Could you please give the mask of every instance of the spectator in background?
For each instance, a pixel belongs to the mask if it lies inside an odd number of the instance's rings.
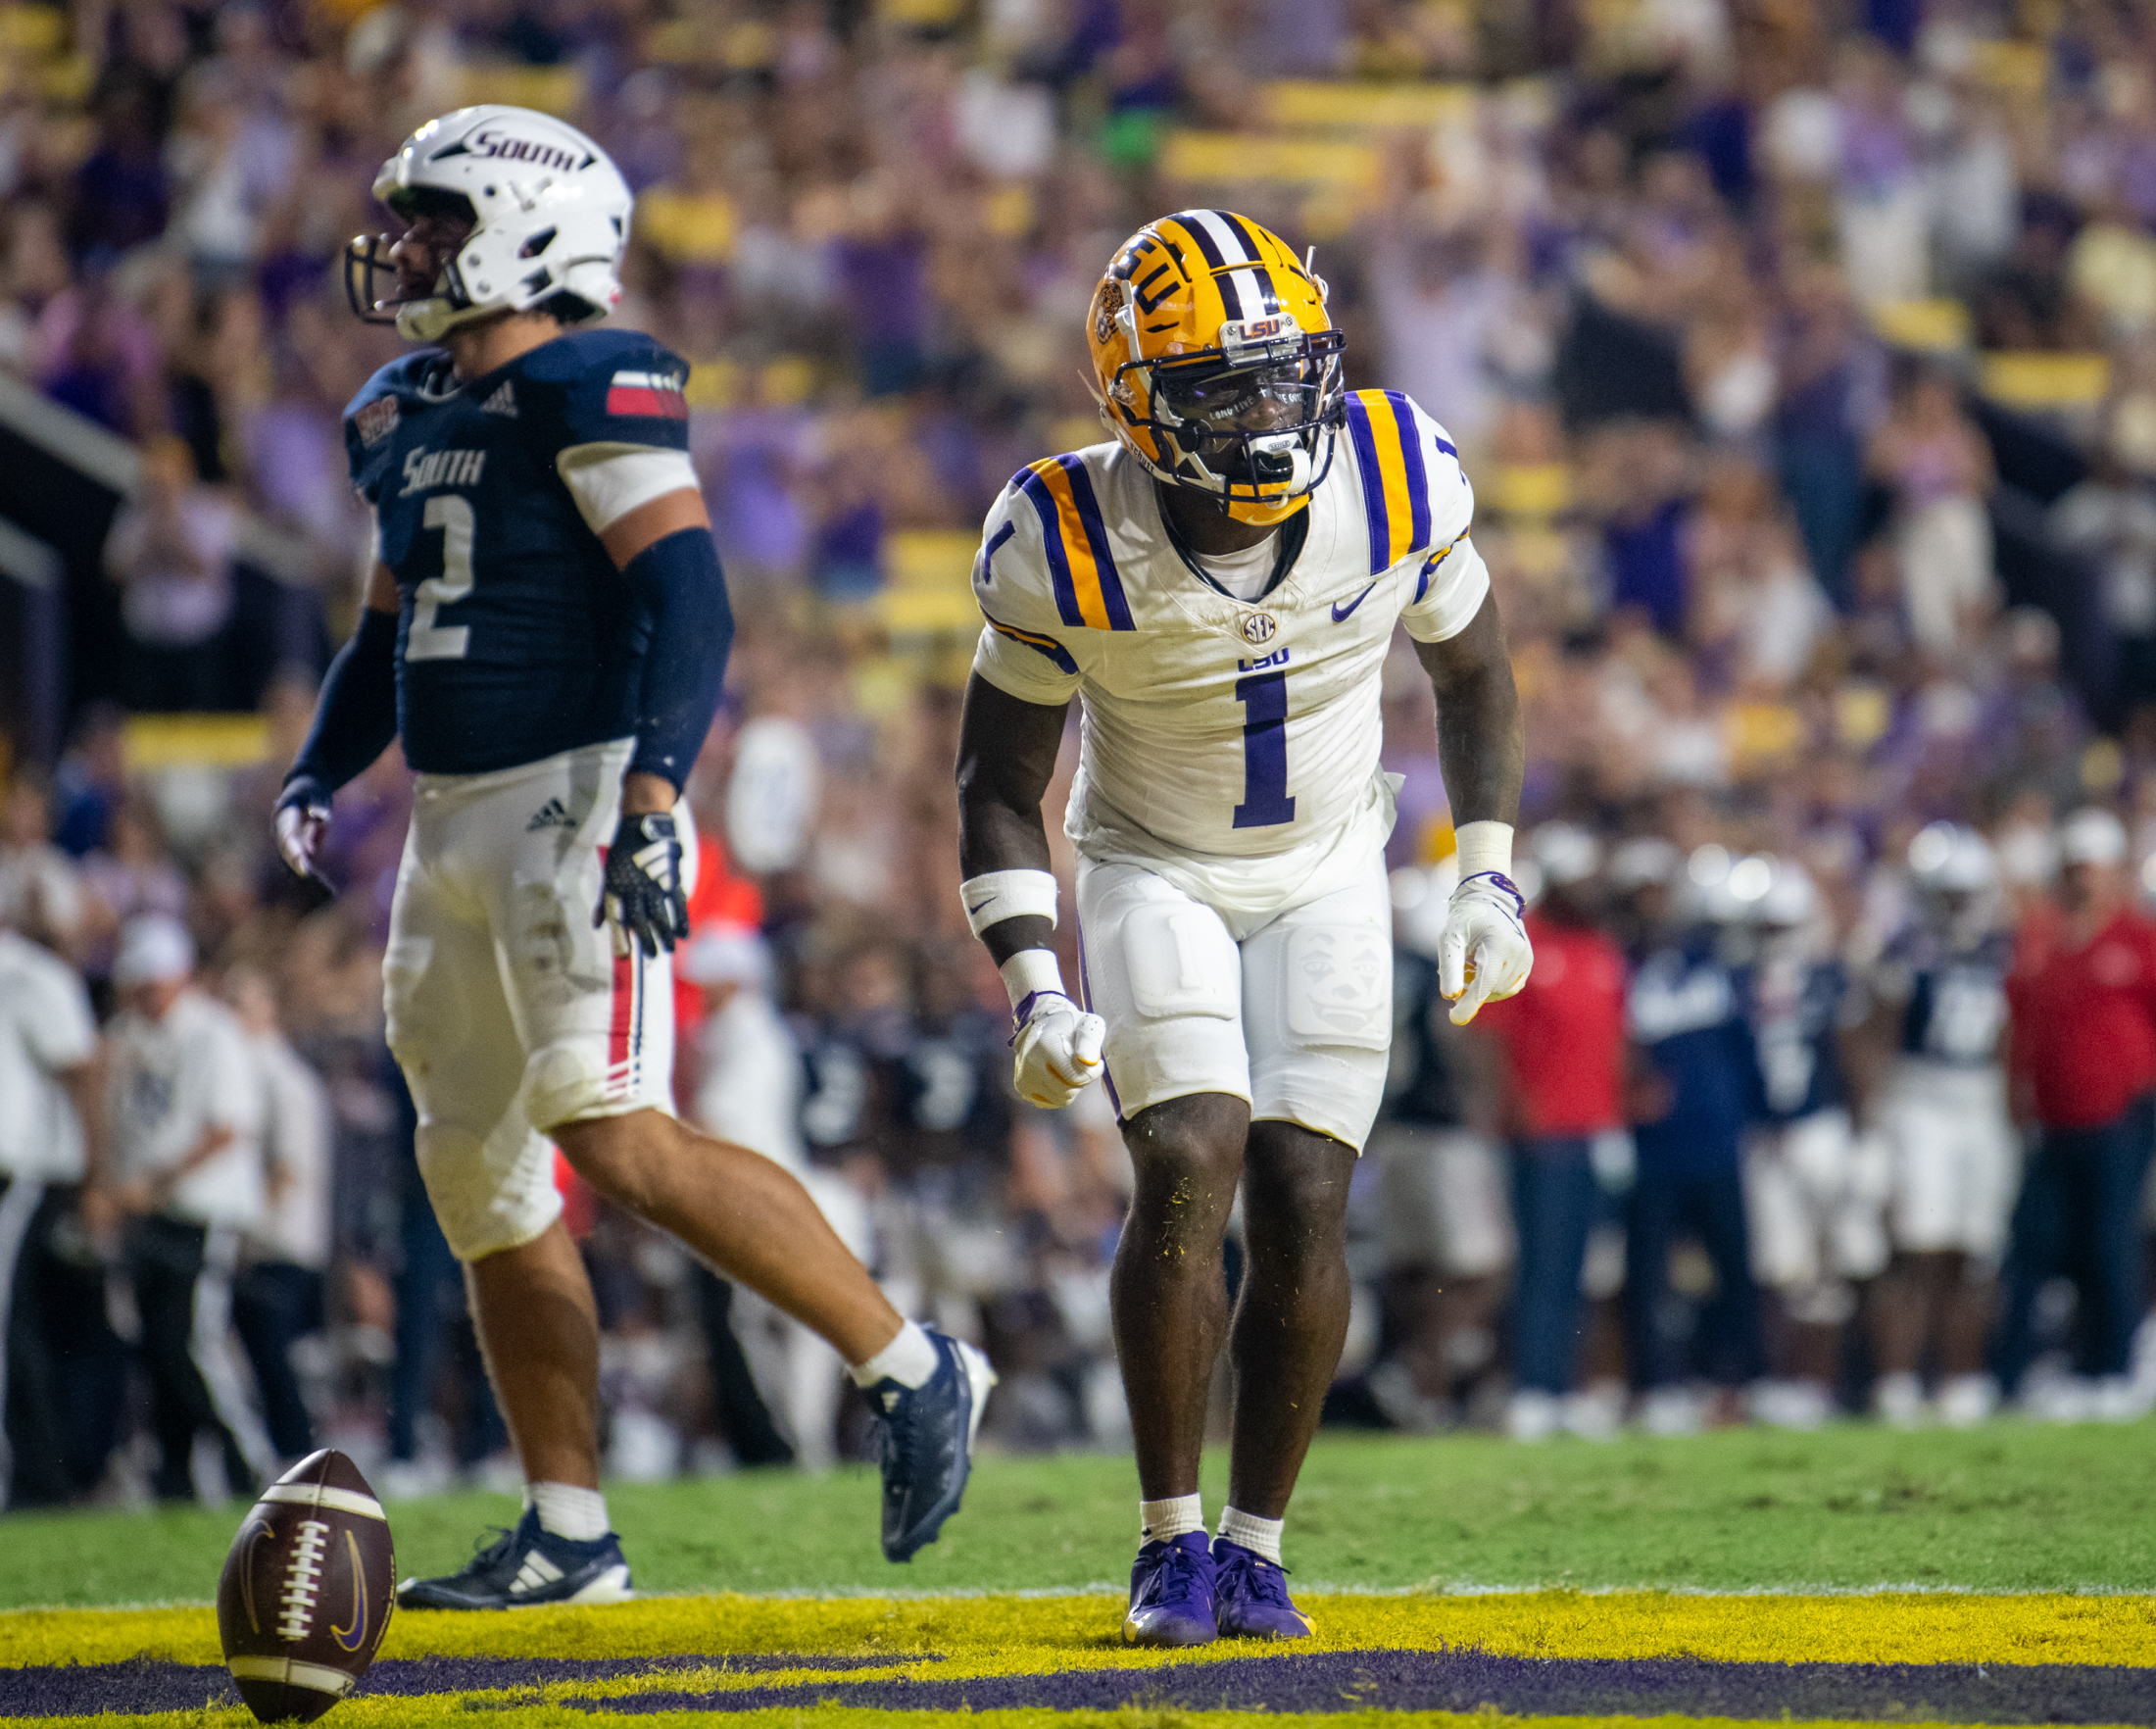
[[[1677,896],[1673,923],[1655,934],[1628,988],[1627,1016],[1636,1054],[1632,1100],[1638,1171],[1628,1206],[1625,1291],[1627,1341],[1634,1386],[1642,1396],[1641,1422],[1653,1433],[1679,1433],[1697,1426],[1701,1413],[1686,1383],[1695,1373],[1723,1390],[1712,1416],[1723,1421],[1735,1414],[1734,1393],[1761,1375],[1764,1358],[1740,1171],[1741,1143],[1761,1096],[1754,1046],[1737,979],[1718,954],[1719,933],[1712,915],[1732,865],[1719,845],[1695,849]],[[1695,1236],[1713,1268],[1714,1289],[1688,1339],[1688,1314],[1673,1293],[1670,1255],[1682,1235]]]
[[[2133,1337],[2147,1305],[2142,1194],[2151,1153],[2150,1089],[2156,1085],[2156,931],[2130,904],[2125,827],[2111,812],[2091,807],[2075,813],[2061,828],[2059,900],[2064,915],[2055,930],[2024,943],[2007,984],[2016,1112],[2039,1131],[2015,1215],[2006,1274],[2006,1309],[1995,1351],[2003,1390],[2016,1392],[2029,1362],[2036,1290],[2062,1273],[2073,1278],[2079,1295],[2077,1362],[2091,1414],[2129,1418],[2146,1408],[2128,1374]]]
[[[688,1056],[696,1077],[691,1117],[706,1132],[769,1158],[799,1178],[848,1248],[864,1260],[872,1248],[866,1204],[838,1173],[809,1166],[800,1125],[805,1086],[801,1050],[769,998],[771,957],[760,935],[751,928],[719,925],[698,934],[682,956],[680,977],[703,993],[705,1010]],[[797,1461],[811,1470],[834,1463],[843,1363],[821,1338],[758,1296],[701,1269],[697,1281],[720,1423],[743,1463]],[[732,1358],[743,1355],[754,1380],[742,1398]],[[761,1431],[770,1422],[753,1406],[758,1395],[777,1425],[775,1449]]]
[[[1626,965],[1621,950],[1597,926],[1602,850],[1591,832],[1553,821],[1534,830],[1529,855],[1542,874],[1543,890],[1526,922],[1537,958],[1535,972],[1516,997],[1484,1010],[1488,1026],[1506,1054],[1510,1092],[1512,1190],[1519,1241],[1516,1311],[1518,1387],[1507,1414],[1507,1431],[1518,1439],[1541,1439],[1563,1422],[1592,1428],[1600,1412],[1567,1401],[1574,1389],[1580,1348],[1581,1279],[1589,1234],[1600,1209],[1598,1170],[1610,1169],[1610,1151],[1595,1144],[1623,1134]]]
[[[1449,862],[1428,872],[1408,866],[1394,876],[1396,919],[1394,953],[1394,1043],[1385,1104],[1367,1149],[1377,1173],[1377,1234],[1384,1264],[1383,1297],[1394,1334],[1386,1357],[1368,1376],[1373,1397],[1397,1427],[1430,1430],[1452,1418],[1452,1391],[1494,1365],[1498,1318],[1516,1244],[1497,1131],[1502,1083],[1497,1050],[1482,1030],[1454,1027],[1439,988],[1435,947],[1457,872]]]
[[[72,1236],[78,1260],[88,1225],[101,1233],[110,1223],[104,1154],[101,1046],[89,999],[80,978],[65,962],[12,928],[10,907],[0,901],[0,1507],[65,1504],[99,1475],[71,1450],[65,1310],[78,1283],[62,1240]]]
[[[176,919],[149,914],[124,926],[113,976],[123,1007],[110,1028],[112,1059],[109,1087],[117,1202],[133,1219],[129,1257],[161,1458],[153,1484],[160,1500],[176,1501],[267,1480],[275,1474],[275,1454],[248,1396],[230,1342],[231,1287],[242,1233],[258,1225],[262,1210],[263,1089],[242,1029],[225,1007],[193,987],[194,946]],[[196,1444],[214,1438],[222,1457],[197,1470]]]
[[[238,517],[231,503],[197,479],[194,458],[183,439],[162,435],[143,451],[139,488],[116,519],[105,548],[106,572],[122,590],[121,613],[126,635],[126,659],[121,681],[128,708],[140,712],[221,710],[230,697],[225,635],[233,605],[232,551]]]
[[[1923,370],[1897,394],[1888,417],[1873,437],[1868,460],[1875,478],[1894,489],[1895,544],[1909,632],[1917,647],[1941,660],[1954,660],[1977,646],[1997,603],[1990,526],[1984,501],[1995,483],[1989,446],[1962,411],[1957,385],[1943,371]]]
[[[2156,700],[2156,499],[2146,478],[2134,473],[2120,457],[2114,439],[2099,441],[2087,476],[2062,496],[2051,508],[2051,531],[2061,546],[2090,562],[2099,582],[2103,616],[2115,638],[2120,656],[2115,687],[2120,703],[2129,708]]]
[[[2007,1025],[2007,976],[2012,955],[1993,851],[1975,830],[1937,822],[1918,832],[1907,855],[1915,916],[1889,942],[1868,980],[1875,1013],[1868,1042],[1892,1051],[1872,1117],[1887,1148],[1892,1263],[1873,1293],[1874,1408],[1889,1424],[1912,1427],[1929,1412],[1920,1373],[1928,1355],[1938,1368],[1937,1414],[1955,1427],[1983,1420],[1997,1404],[1997,1385],[1984,1370],[1984,1346],[1993,1318],[1995,1280],[2019,1179],[2020,1150],[2009,1113],[2002,1051]]]
[[[74,939],[83,916],[83,897],[76,867],[53,842],[53,791],[50,781],[33,767],[18,768],[0,798],[0,927],[11,923],[36,941],[58,949]]]
[[[244,1239],[247,1255],[233,1290],[232,1318],[253,1368],[270,1441],[282,1460],[297,1459],[315,1449],[313,1426],[292,1358],[293,1345],[324,1324],[324,1274],[330,1256],[329,1181],[332,1123],[328,1094],[320,1075],[295,1052],[280,1027],[275,997],[269,978],[252,968],[234,967],[225,973],[223,995],[245,1036],[264,1094],[265,1206]]]
[[[1848,973],[1834,950],[1832,926],[1812,876],[1789,861],[1751,860],[1769,866],[1764,890],[1749,906],[1758,948],[1745,976],[1746,1002],[1760,1070],[1764,1123],[1746,1151],[1746,1192],[1757,1280],[1779,1299],[1772,1380],[1761,1387],[1754,1408],[1766,1420],[1793,1428],[1814,1429],[1834,1414],[1843,1327],[1857,1312],[1857,1286],[1881,1273],[1888,1258],[1882,1214],[1886,1186],[1876,1144],[1854,1131],[1840,1048],[1850,1002]]]

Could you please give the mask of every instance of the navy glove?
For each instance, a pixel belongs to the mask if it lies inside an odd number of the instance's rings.
[[[656,956],[662,948],[670,953],[689,933],[687,896],[683,884],[683,853],[673,816],[667,813],[623,814],[607,853],[602,897],[593,918],[594,927],[611,920],[624,944],[635,944],[648,956]]]

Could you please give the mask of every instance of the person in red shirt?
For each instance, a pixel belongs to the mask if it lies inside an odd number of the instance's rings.
[[[1538,965],[1519,995],[1484,1009],[1482,1020],[1506,1051],[1511,1086],[1511,1154],[1518,1247],[1518,1381],[1507,1428],[1518,1438],[1538,1438],[1555,1427],[1572,1385],[1581,1325],[1580,1280],[1589,1233],[1596,1214],[1599,1192],[1592,1154],[1596,1139],[1622,1130],[1627,968],[1621,950],[1594,923],[1601,848],[1592,836],[1566,823],[1544,823],[1533,836],[1532,854],[1544,876],[1543,896],[1526,919]]]
[[[2080,1297],[2082,1372],[2099,1379],[2099,1397],[2123,1387],[2134,1332],[2146,1306],[2140,1201],[2152,1146],[2151,1089],[2156,1086],[2156,928],[2131,907],[2125,828],[2110,811],[2087,808],[2061,826],[2060,918],[2044,933],[2027,933],[2008,980],[2012,1077],[2016,1115],[2040,1131],[2014,1217],[2005,1277],[2007,1305],[1995,1353],[2001,1385],[2011,1394],[2029,1362],[2034,1295],[2044,1281],[2063,1272],[2074,1276]]]

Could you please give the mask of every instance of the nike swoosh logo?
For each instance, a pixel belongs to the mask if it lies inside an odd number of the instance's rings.
[[[332,1623],[330,1631],[340,1648],[349,1653],[358,1651],[367,1639],[368,1620],[367,1584],[363,1561],[353,1532],[346,1530],[354,1600],[352,1625],[341,1628]]]
[[[976,905],[969,905],[967,909],[969,916],[977,916],[982,910],[992,903],[993,896]]]
[[[1375,580],[1344,608],[1336,602],[1331,609],[1333,622],[1343,622],[1353,614],[1376,585]]]

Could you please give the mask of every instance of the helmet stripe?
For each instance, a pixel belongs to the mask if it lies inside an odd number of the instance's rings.
[[[1214,212],[1196,211],[1185,213],[1172,220],[1191,239],[1205,261],[1211,280],[1221,300],[1226,321],[1240,321],[1253,315],[1255,308],[1247,310],[1238,276],[1248,277],[1248,272],[1233,272],[1223,246],[1243,250]],[[1251,300],[1256,299],[1253,282]]]
[[[1135,627],[1108,544],[1104,522],[1082,460],[1074,454],[1042,460],[1030,466],[1022,485],[1042,522],[1045,546],[1062,622],[1075,626],[1129,630]]]
[[[1263,263],[1264,254],[1258,242],[1242,220],[1233,213],[1225,211],[1207,213],[1216,218],[1242,247],[1245,260],[1253,263]]]

